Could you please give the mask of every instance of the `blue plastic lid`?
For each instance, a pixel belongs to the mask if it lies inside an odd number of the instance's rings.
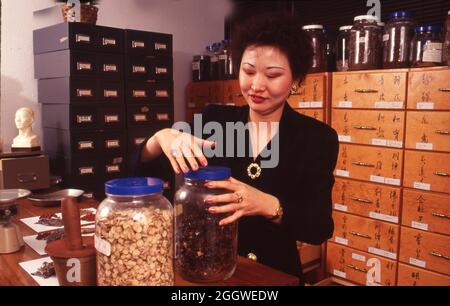
[[[127,195],[131,196],[138,195],[147,195],[157,193],[163,191],[164,182],[161,180],[156,178],[138,177],[133,177],[131,178],[124,178],[111,180],[105,183],[105,190],[106,194],[117,195]]]
[[[409,11],[395,11],[390,13],[389,16],[391,19],[398,18],[409,18],[413,17],[413,13]]]
[[[415,32],[440,32],[442,28],[441,26],[437,25],[429,25],[425,26],[420,26],[416,27]]]
[[[200,168],[196,171],[190,171],[184,175],[185,178],[195,180],[225,180],[231,177],[231,169],[227,167],[215,166],[208,166],[206,167],[202,167]]]

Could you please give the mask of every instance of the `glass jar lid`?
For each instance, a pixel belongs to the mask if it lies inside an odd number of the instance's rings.
[[[416,27],[415,32],[440,32],[441,30],[441,26],[437,25],[429,25],[425,26],[420,26]]]
[[[339,29],[339,31],[351,30],[353,26],[351,25],[347,25],[345,26],[341,26]]]
[[[409,18],[413,17],[413,16],[412,12],[408,11],[395,11],[390,13],[389,16],[391,19],[400,18]]]
[[[323,26],[318,24],[311,24],[313,25],[308,25],[302,26],[303,31],[304,30],[319,29],[323,29]]]
[[[196,171],[190,171],[183,176],[187,179],[196,180],[225,180],[231,177],[231,169],[227,167],[215,166],[208,166],[206,167],[202,167],[200,168]]]
[[[364,20],[374,22],[379,22],[379,18],[377,16],[369,15],[361,15],[354,17],[354,21],[359,21]]]
[[[105,183],[105,190],[106,194],[113,195],[133,196],[148,195],[156,193],[163,191],[164,182],[160,179],[147,177],[134,177],[130,178],[124,178],[111,180]]]

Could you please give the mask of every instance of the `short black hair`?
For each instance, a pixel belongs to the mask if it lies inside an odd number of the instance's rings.
[[[273,13],[265,13],[252,16],[235,25],[231,36],[232,56],[237,72],[239,69],[243,54],[246,48],[253,45],[258,46],[273,46],[277,48],[287,56],[294,80],[302,81],[310,68],[312,61],[312,48],[306,34],[302,31],[301,26],[297,19],[288,13],[279,12]]]

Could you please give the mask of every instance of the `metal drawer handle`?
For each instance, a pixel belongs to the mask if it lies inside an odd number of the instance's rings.
[[[434,213],[433,211],[432,216],[433,216],[441,218],[450,219],[450,215],[442,214],[438,213]]]
[[[375,127],[367,126],[353,126],[354,129],[363,130],[376,130],[376,128]]]
[[[446,92],[450,92],[450,88],[439,88],[439,91]]]
[[[448,260],[450,260],[450,256],[447,256],[434,251],[433,251],[429,253],[430,255],[440,258]]]
[[[369,200],[364,199],[352,196],[351,199],[352,200],[358,202],[366,203],[368,204],[372,204],[373,202]]]
[[[444,177],[450,177],[450,174],[449,173],[441,172],[435,172],[434,175]]]
[[[349,233],[355,236],[368,239],[372,239],[369,235],[363,234],[353,231],[352,231]]]
[[[362,269],[355,266],[351,264],[348,264],[347,267],[360,272],[367,273],[367,270],[363,268]]]
[[[376,167],[372,164],[363,162],[352,162],[353,165],[367,167]]]
[[[371,89],[355,89],[354,92],[359,93],[377,93],[378,91],[379,90]]]
[[[444,130],[436,130],[435,133],[443,135],[450,135],[450,131]]]

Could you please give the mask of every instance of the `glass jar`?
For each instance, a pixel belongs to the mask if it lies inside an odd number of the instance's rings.
[[[442,62],[448,66],[450,67],[450,11],[448,11],[448,15],[445,24],[445,28],[443,54],[442,58],[443,58]],[[0,150],[1,152],[1,148]]]
[[[422,26],[416,27],[415,34],[412,43],[411,54],[410,58],[411,62],[411,67],[429,67],[438,66],[442,65],[442,47],[443,47],[441,35],[441,26],[431,25],[429,26]]]
[[[231,53],[230,42],[227,40],[222,40],[221,47],[222,45],[221,50],[219,56],[219,63],[220,69],[222,72],[218,74],[224,75],[223,76],[225,80],[234,79],[235,77],[233,63]]]
[[[236,268],[237,260],[237,222],[219,227],[219,221],[230,214],[213,214],[208,212],[208,207],[220,205],[216,203],[212,204],[205,204],[205,199],[210,196],[231,193],[227,190],[206,188],[205,183],[209,181],[226,180],[231,176],[230,168],[209,166],[185,174],[184,183],[175,195],[175,206],[176,216],[175,220],[176,242],[176,265],[177,271],[184,279],[196,282],[206,282],[221,281],[231,277]]]
[[[209,80],[219,80],[219,61],[218,56],[217,45],[215,42],[214,44],[207,46],[206,51],[207,49],[207,54],[210,58],[210,71],[209,76],[210,76]]]
[[[196,55],[193,60],[192,67],[192,74],[193,80],[194,82],[205,81],[209,80],[210,66],[210,57],[206,55]]]
[[[351,31],[349,61],[349,70],[368,70],[381,68],[381,40],[380,42],[381,35],[380,28],[377,23],[379,19],[375,16],[369,15],[362,15],[354,18],[354,24]]]
[[[411,13],[406,11],[398,11],[390,14],[390,19],[385,28],[383,38],[382,36],[383,46],[383,68],[389,69],[402,68],[407,68],[411,65],[409,59],[411,42],[414,35],[414,28],[415,24]]]
[[[322,25],[306,25],[301,28],[305,32],[309,39],[313,52],[312,65],[308,73],[313,73],[322,72],[326,71],[327,67],[326,46],[326,40]]]
[[[97,252],[97,285],[118,285],[169,286],[174,285],[174,275],[173,252],[174,241],[173,228],[173,209],[170,202],[162,195],[164,184],[162,180],[151,178],[127,178],[108,181],[105,185],[105,191],[108,197],[99,205],[96,215],[95,245]]]
[[[339,31],[337,38],[336,45],[336,67],[337,71],[348,71],[349,50],[352,25],[348,25],[346,26],[340,26]]]

